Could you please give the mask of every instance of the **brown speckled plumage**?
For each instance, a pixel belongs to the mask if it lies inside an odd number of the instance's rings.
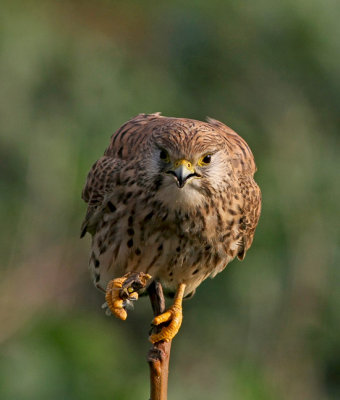
[[[90,264],[96,286],[104,290],[109,280],[121,276],[130,271],[142,271],[159,280],[169,293],[174,293],[180,283],[186,283],[185,296],[193,293],[199,284],[209,276],[213,277],[224,269],[228,263],[237,256],[242,260],[252,243],[261,208],[261,192],[253,178],[256,169],[252,153],[245,141],[227,126],[213,119],[203,122],[188,119],[163,117],[158,114],[141,114],[127,122],[112,136],[110,144],[103,156],[92,167],[83,191],[83,198],[89,205],[82,229],[82,236],[88,231],[93,235]],[[175,160],[184,159],[190,161],[198,173],[180,188],[172,175],[168,173],[166,163],[160,159],[160,152],[164,149],[169,156],[169,163]],[[211,155],[211,162],[203,167],[198,165],[198,159],[207,154]]]

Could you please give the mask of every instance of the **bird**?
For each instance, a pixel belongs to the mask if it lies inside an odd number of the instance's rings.
[[[150,342],[170,341],[179,331],[183,319],[182,301],[195,293],[197,287],[208,277],[214,278],[235,258],[243,260],[252,243],[261,212],[261,191],[254,179],[256,167],[252,152],[244,139],[223,123],[208,117],[206,121],[162,116],[160,112],[151,114],[139,114],[122,125],[112,136],[104,155],[96,161],[89,172],[81,196],[87,204],[87,212],[81,228],[81,238],[88,232],[92,235],[92,240],[89,264],[95,286],[105,294],[107,311],[122,320],[126,320],[129,307],[139,296],[147,293],[147,289],[153,280],[160,282],[167,296],[174,298],[174,304],[162,314],[155,317],[152,322],[154,326],[159,326],[161,330],[150,335]]]

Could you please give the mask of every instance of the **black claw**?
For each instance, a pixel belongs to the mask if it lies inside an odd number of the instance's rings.
[[[153,333],[153,331],[155,327],[155,325],[151,324],[151,326],[148,333],[150,337]]]

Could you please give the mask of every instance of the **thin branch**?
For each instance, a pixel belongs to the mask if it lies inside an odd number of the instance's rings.
[[[150,368],[150,400],[167,400],[168,375],[171,346],[171,342],[166,342],[163,341],[153,344],[148,354],[148,361]],[[153,311],[155,316],[159,315],[165,311],[165,301],[161,284],[154,281],[149,285],[148,291]],[[161,327],[155,327],[153,328],[159,331]]]

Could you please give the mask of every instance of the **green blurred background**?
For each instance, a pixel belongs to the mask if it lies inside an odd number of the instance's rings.
[[[340,44],[339,3],[332,0],[240,1],[98,1],[4,0],[0,12],[0,121],[1,298],[0,303],[0,399],[5,400],[68,399],[148,399],[147,335],[152,315],[148,299],[141,299],[125,323],[106,317],[100,308],[104,298],[92,285],[87,268],[90,238],[79,241],[79,228],[86,208],[79,196],[90,165],[103,154],[111,135],[123,122],[139,113],[161,112],[165,115],[203,119],[208,115],[224,122],[243,136],[253,150],[258,167],[256,179],[263,191],[263,210],[253,246],[243,263],[235,261],[219,276],[202,284],[193,299],[185,303],[183,327],[173,343],[169,393],[169,399],[229,399],[234,400],[339,399],[340,353],[339,308],[339,242],[339,166]]]

